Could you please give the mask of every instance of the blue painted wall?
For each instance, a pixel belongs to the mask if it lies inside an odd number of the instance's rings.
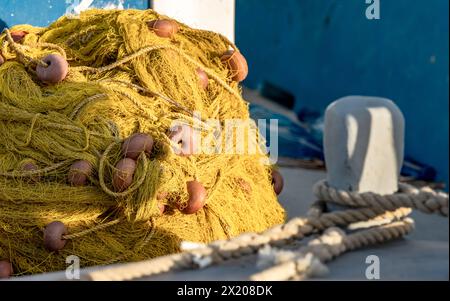
[[[292,92],[296,97],[296,109],[308,107],[322,111],[331,101],[346,95],[355,94],[382,96],[394,100],[404,113],[406,121],[406,154],[438,169],[438,179],[448,182],[449,149],[448,144],[449,118],[448,114],[449,98],[449,53],[448,0],[381,0],[381,20],[368,20],[365,16],[366,5],[364,0],[236,0],[236,42],[248,60],[250,72],[245,85],[255,88],[263,80],[268,80]]]
[[[0,18],[10,26],[17,24],[30,24],[36,26],[46,26],[64,14],[68,8],[81,2],[81,0],[0,0]],[[118,0],[94,0],[91,6],[100,7],[105,7],[105,5],[112,4],[116,5],[120,2],[122,2],[124,8],[133,8],[144,9],[148,8],[148,0],[126,0],[122,1]]]

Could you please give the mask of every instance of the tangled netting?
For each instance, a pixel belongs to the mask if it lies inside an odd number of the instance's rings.
[[[190,28],[177,22],[179,30],[169,37],[161,37],[148,25],[151,20],[169,19],[151,10],[89,10],[76,17],[62,17],[45,29],[21,24],[0,34],[0,259],[11,261],[16,275],[65,269],[67,255],[78,255],[83,266],[88,266],[146,259],[179,251],[179,245],[182,240],[204,242],[231,237],[247,231],[259,232],[284,221],[285,215],[272,186],[272,167],[266,162],[267,156],[261,146],[264,142],[249,116],[248,105],[242,98],[239,84],[221,58],[228,50],[239,50],[220,34]],[[111,184],[117,164],[124,156],[121,146],[124,140],[134,133],[146,133],[154,139],[151,154],[141,153],[137,159],[132,184],[121,192]],[[212,137],[219,138],[210,143],[216,152],[200,152],[187,156],[177,155],[177,146],[168,134],[175,120],[195,128],[201,138]],[[56,54],[66,59],[69,65],[67,76],[60,83],[45,84],[36,73],[37,66],[49,67],[50,63],[42,59],[51,54]],[[69,230],[63,237],[66,246],[58,251],[49,251],[43,241],[43,231],[48,223],[60,220]],[[198,181],[206,190],[206,205],[194,214],[181,213],[190,196],[187,186],[188,181]],[[88,162],[93,168],[85,185],[74,185],[68,182],[68,174],[72,164],[81,160]],[[237,128],[258,139],[246,139],[244,149],[257,149],[252,152],[232,152],[228,148],[237,144]],[[240,120],[239,126],[227,133],[218,130],[228,120]],[[207,86],[199,84],[199,67],[207,76]],[[18,33],[24,36],[20,39],[15,38]]]

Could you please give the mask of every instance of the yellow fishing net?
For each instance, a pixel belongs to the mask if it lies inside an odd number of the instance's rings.
[[[168,18],[150,10],[89,10],[76,17],[63,17],[46,28],[18,25],[9,30],[27,33],[20,42],[14,43],[8,31],[0,35],[1,56],[4,62],[0,65],[0,258],[11,261],[16,275],[64,269],[68,255],[78,255],[82,266],[87,266],[145,259],[179,251],[179,245],[182,240],[204,242],[226,238],[245,232],[261,231],[284,221],[285,214],[278,202],[271,183],[271,167],[263,161],[268,157],[261,149],[262,139],[245,139],[245,150],[254,148],[255,152],[232,152],[228,148],[236,145],[236,132],[244,129],[248,137],[260,138],[257,129],[249,118],[248,104],[242,99],[239,86],[221,60],[221,55],[231,48],[238,49],[219,34],[190,28],[179,22],[179,32],[169,38],[160,37],[146,24],[152,20]],[[155,141],[151,156],[139,155],[131,187],[122,192],[115,192],[111,179],[116,163],[123,157],[121,142],[135,132],[148,133]],[[222,139],[211,143],[214,149],[222,148],[220,152],[203,152],[189,156],[179,156],[167,133],[174,121],[181,121],[195,128],[202,138],[214,136]],[[67,77],[57,85],[44,84],[36,76],[36,67],[45,56],[54,53],[66,57],[70,67]],[[48,252],[43,243],[43,228],[53,221],[62,221],[68,228],[67,244],[58,252]],[[193,180],[201,181],[207,192],[206,206],[195,214],[184,214],[180,212],[189,197],[185,182]],[[69,167],[78,160],[87,160],[95,168],[86,186],[75,186],[67,183]],[[221,127],[229,120],[241,120],[232,132],[220,132],[209,120],[216,120]],[[207,73],[209,80],[207,89],[201,87],[196,70],[200,67]],[[25,163],[35,164],[36,170],[23,170]],[[158,203],[166,206],[165,213],[160,212]]]

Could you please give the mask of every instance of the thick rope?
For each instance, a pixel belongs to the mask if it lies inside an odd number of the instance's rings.
[[[388,211],[372,208],[351,209],[347,210],[337,211],[329,213],[325,213],[316,218],[311,217],[307,220],[311,224],[318,230],[324,230],[330,227],[342,226],[346,226],[352,224],[364,221],[383,220],[388,220],[390,221],[399,220],[409,215],[413,211],[409,208],[405,208],[401,207],[393,211]]]
[[[87,280],[102,281],[108,280],[113,281],[120,281],[136,279],[151,275],[155,275],[174,270],[188,267],[191,260],[188,254],[182,253],[180,254],[170,255],[156,258],[152,260],[126,264],[117,266],[113,268],[101,268],[95,271],[89,272],[86,276]]]
[[[321,215],[321,204],[316,203],[309,212],[311,216],[331,217],[334,222],[343,223],[347,222],[338,218],[344,215],[346,219],[349,212],[361,214],[363,210],[367,210],[371,215],[377,212],[399,208],[394,211],[388,211],[389,218],[399,219],[399,221],[390,220],[383,225],[359,231],[347,236],[342,231],[342,242],[333,244],[318,243],[299,250],[294,258],[251,276],[250,280],[278,280],[303,279],[311,273],[313,260],[305,261],[305,256],[310,252],[322,262],[331,260],[344,252],[402,237],[412,231],[414,223],[411,218],[404,218],[409,212],[404,206],[420,210],[425,213],[438,213],[444,216],[448,216],[448,195],[442,192],[437,192],[429,188],[418,189],[410,185],[404,184],[399,185],[399,193],[382,196],[371,192],[361,193],[349,192],[335,189],[327,185],[326,181],[319,181],[314,187],[314,192],[317,197],[322,200],[352,207],[363,207],[359,209],[354,209],[339,211]],[[373,226],[373,218],[372,224],[368,222],[368,226]],[[379,215],[376,219],[384,218]]]
[[[313,190],[316,197],[320,200],[324,200],[351,207],[369,207],[381,210],[391,211],[401,207],[407,207],[419,210],[427,214],[438,213],[444,216],[448,216],[448,196],[444,193],[435,191],[428,188],[419,189],[407,184],[398,185],[400,189],[399,193],[388,195],[381,195],[371,192],[358,193],[335,189],[331,187],[325,181],[321,181],[315,184]]]
[[[256,252],[265,245],[280,246],[285,245],[287,240],[294,239],[300,239],[313,232],[314,228],[308,225],[307,219],[300,218],[296,218],[284,225],[276,226],[260,234],[252,233],[243,234],[228,240],[214,242],[208,245],[199,244],[197,249],[179,254],[170,255],[143,262],[126,264],[115,267],[102,271],[96,271],[89,273],[88,277],[93,280],[127,280],[150,276],[169,271],[192,268],[202,268],[214,264],[218,264],[226,260],[252,254]]]
[[[306,266],[304,258],[310,253],[321,262],[327,262],[348,251],[371,245],[380,244],[395,239],[400,238],[411,232],[414,227],[414,223],[412,219],[407,218],[402,221],[360,231],[353,234],[347,235],[340,228],[330,228],[320,237],[309,242],[307,246],[303,247],[296,251],[294,258],[278,264],[268,269],[250,276],[250,280],[255,281],[278,281],[294,279],[305,279],[309,274],[314,273],[314,260],[308,260]]]
[[[301,249],[295,258],[282,264],[252,276],[252,280],[260,280],[268,278],[297,279],[303,279],[310,271],[314,260],[307,260],[311,265],[305,264],[304,254],[311,253],[322,262],[326,262],[347,251],[400,238],[409,233],[413,228],[413,221],[406,217],[411,211],[411,207],[427,213],[440,213],[448,211],[448,195],[428,189],[417,189],[409,185],[402,185],[399,194],[405,195],[409,201],[405,201],[406,197],[397,198],[396,194],[386,197],[386,201],[380,201],[381,197],[376,198],[375,206],[369,207],[372,203],[362,202],[362,208],[358,208],[321,214],[311,215],[307,218],[299,217],[293,219],[283,225],[279,225],[259,234],[255,233],[246,233],[227,240],[216,241],[209,244],[195,244],[195,249],[146,261],[121,265],[89,273],[88,278],[92,280],[128,280],[155,275],[173,270],[202,268],[231,259],[253,254],[265,246],[279,247],[288,245],[294,240],[300,240],[306,236],[328,229],[322,237],[313,241],[305,248]],[[347,235],[343,234],[340,242],[336,244],[323,243],[333,227],[340,226],[347,226],[357,222],[375,220],[386,220],[384,224]],[[321,181],[315,187],[315,193],[319,192],[319,198],[326,201],[345,200],[339,204],[357,206],[354,200],[356,193],[350,193],[329,189],[321,189],[325,182]],[[437,196],[444,199],[433,203],[441,206],[432,206],[428,201],[425,211],[418,203],[423,204],[424,194],[427,200]]]

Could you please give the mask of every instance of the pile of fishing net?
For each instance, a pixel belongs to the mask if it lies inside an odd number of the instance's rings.
[[[46,28],[18,25],[0,34],[0,260],[4,267],[11,262],[15,275],[65,269],[68,255],[78,255],[82,266],[88,266],[140,260],[177,252],[181,241],[209,242],[247,232],[261,231],[284,221],[285,214],[277,199],[274,188],[279,192],[280,176],[268,163],[263,141],[255,124],[249,117],[248,104],[242,99],[239,83],[248,73],[245,60],[236,47],[220,34],[194,29],[149,10],[89,10],[76,17],[63,17]],[[239,121],[232,131],[221,131],[229,120]],[[237,135],[246,133],[243,146]],[[232,149],[239,146],[243,151]]]

